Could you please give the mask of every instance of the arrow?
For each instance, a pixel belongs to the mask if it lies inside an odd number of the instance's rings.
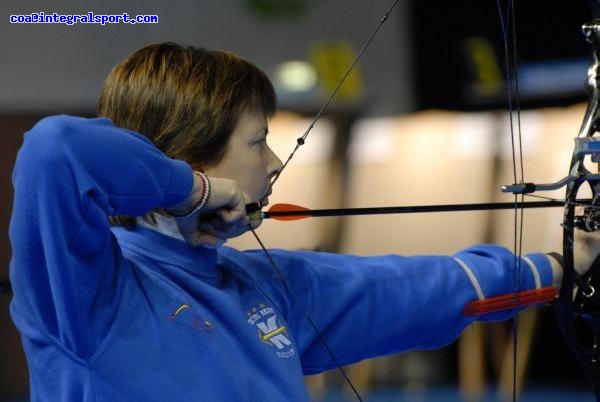
[[[347,216],[366,215],[391,214],[438,212],[498,210],[520,208],[535,208],[564,207],[565,202],[561,200],[548,200],[546,201],[512,202],[486,203],[459,204],[424,205],[418,206],[403,206],[381,207],[326,209],[309,209],[298,205],[283,203],[275,204],[267,211],[258,211],[259,208],[256,203],[248,204],[246,208],[248,215],[258,213],[258,218],[263,219],[274,219],[282,221],[289,221],[303,219],[311,217]],[[591,200],[579,200],[582,204],[591,202]]]

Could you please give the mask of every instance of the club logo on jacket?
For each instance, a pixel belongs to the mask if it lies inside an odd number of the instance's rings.
[[[209,321],[203,319],[190,305],[186,304],[182,304],[174,310],[172,314],[167,317],[169,321],[182,326],[190,328],[197,331],[204,330],[210,330],[214,328],[214,324]]]
[[[281,358],[289,358],[296,354],[293,344],[289,337],[287,327],[282,321],[278,319],[277,314],[273,308],[261,303],[259,306],[253,307],[246,313],[248,324],[255,326],[257,330],[259,339],[264,343],[276,349],[276,355]]]

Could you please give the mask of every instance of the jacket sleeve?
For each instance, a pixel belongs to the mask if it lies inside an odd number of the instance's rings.
[[[11,308],[13,319],[24,335],[38,330],[79,356],[89,355],[110,326],[123,291],[123,278],[118,274],[124,267],[118,245],[112,236],[107,219],[109,215],[141,215],[156,207],[168,207],[182,201],[189,194],[193,180],[190,167],[184,162],[169,159],[157,149],[145,137],[133,132],[117,128],[107,119],[86,119],[64,116],[56,116],[42,120],[25,135],[13,172],[14,202],[9,232],[13,251],[10,274],[15,296]]]
[[[273,251],[272,254],[283,272],[296,299],[284,286],[271,288],[288,311],[287,319],[298,348],[305,374],[317,373],[335,367],[334,363],[313,329],[309,326],[304,309],[310,315],[342,365],[349,364],[368,358],[414,349],[427,349],[441,347],[455,340],[462,331],[475,318],[464,316],[463,310],[468,302],[501,294],[512,293],[515,287],[514,255],[506,249],[491,245],[479,245],[460,252],[453,256],[425,256],[405,257],[394,255],[375,257],[363,257],[322,253]],[[521,290],[553,285],[552,270],[548,257],[543,254],[531,254],[523,258],[519,277]],[[512,311],[480,318],[498,320],[510,318]]]

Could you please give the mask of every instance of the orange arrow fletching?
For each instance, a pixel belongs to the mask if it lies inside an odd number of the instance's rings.
[[[270,218],[282,221],[290,221],[302,219],[310,217],[312,215],[309,213],[302,213],[306,211],[310,212],[310,209],[300,206],[292,204],[283,203],[275,204],[269,208],[268,212],[272,214]],[[280,212],[291,213],[284,215],[275,215]]]

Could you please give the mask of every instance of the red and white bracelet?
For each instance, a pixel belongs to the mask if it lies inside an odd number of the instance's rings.
[[[165,209],[162,210],[168,215],[175,218],[185,218],[190,216],[194,214],[206,206],[208,200],[210,195],[211,190],[210,186],[210,182],[208,178],[204,173],[194,170],[193,173],[201,179],[203,183],[203,186],[200,198],[190,209],[182,213],[175,213],[171,210]]]

